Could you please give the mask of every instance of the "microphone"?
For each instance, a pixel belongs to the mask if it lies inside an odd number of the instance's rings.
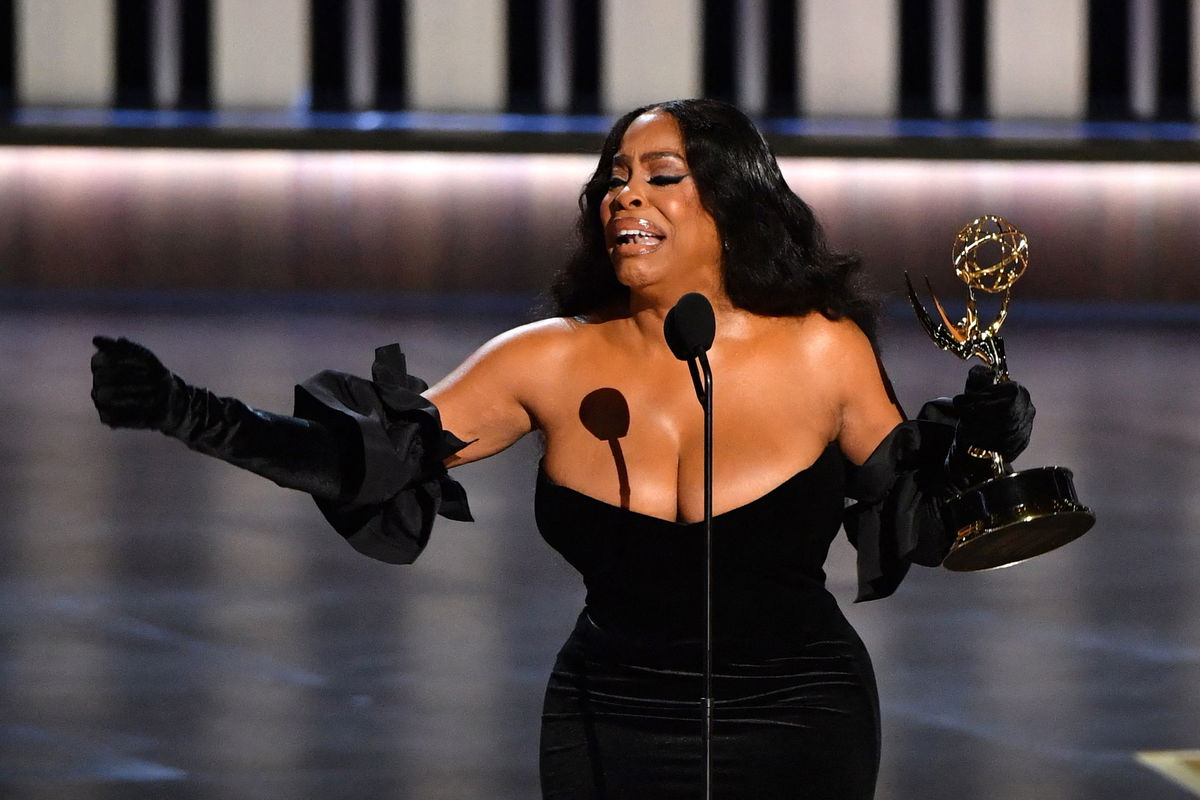
[[[712,384],[706,352],[711,348],[715,335],[715,318],[711,304],[704,295],[693,292],[682,296],[668,313],[664,321],[664,338],[673,355],[678,359],[687,362],[698,400],[703,407],[706,403],[707,389],[696,362],[703,368],[708,383]]]
[[[685,361],[696,358],[711,348],[715,335],[715,318],[711,304],[705,296],[699,293],[691,292],[682,296],[668,313],[664,323],[664,335],[669,348],[677,359]]]

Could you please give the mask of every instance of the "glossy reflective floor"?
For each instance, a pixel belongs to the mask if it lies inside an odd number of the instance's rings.
[[[437,377],[513,318],[235,311],[203,314],[10,310],[0,316],[0,503],[0,798],[406,798],[459,800],[537,797],[537,729],[543,681],[582,601],[575,575],[536,535],[530,514],[536,442],[460,471],[479,521],[472,525],[443,521],[419,564],[402,569],[368,561],[327,530],[309,499],[190,452],[155,433],[110,431],[98,423],[88,401],[90,337],[100,331],[143,340],[184,377],[269,409],[288,410],[292,382],[325,367],[366,372],[374,345],[402,341],[414,373]],[[1039,410],[1033,445],[1017,466],[1063,463],[1075,469],[1078,490],[1101,518],[1093,533],[1065,548],[1014,569],[966,575],[919,568],[889,601],[852,606],[852,552],[841,540],[829,566],[830,584],[873,653],[883,701],[884,750],[879,799],[1183,800],[1192,794],[1135,761],[1137,751],[1200,748],[1200,339],[1192,328],[1066,326],[1013,319],[1005,330],[1012,372],[1031,389]],[[903,320],[885,340],[885,358],[901,398],[912,413],[926,396],[954,393],[966,369]]]

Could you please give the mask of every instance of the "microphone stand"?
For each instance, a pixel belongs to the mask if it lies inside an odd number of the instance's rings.
[[[712,800],[712,753],[714,716],[713,675],[713,519],[712,506],[713,484],[713,378],[706,352],[715,340],[715,317],[710,301],[701,293],[691,292],[682,296],[667,314],[664,323],[664,336],[673,356],[687,363],[696,393],[704,412],[704,488],[704,604],[703,709],[704,785],[706,800]]]
[[[712,428],[713,412],[713,383],[712,374],[706,352],[700,350],[699,355],[687,361],[698,399],[703,407],[704,417],[703,469],[704,477],[703,497],[705,542],[704,547],[704,591],[705,595],[704,622],[705,628],[703,666],[703,727],[705,800],[712,800],[712,747],[714,704],[712,686],[713,614],[712,586],[713,582],[712,557],[713,529],[712,497],[713,491],[712,458],[713,432]],[[697,360],[703,373],[703,384],[697,367]]]

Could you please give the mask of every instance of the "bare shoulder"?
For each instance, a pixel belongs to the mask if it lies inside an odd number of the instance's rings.
[[[815,311],[801,317],[787,318],[782,323],[787,330],[783,340],[791,358],[805,364],[836,365],[838,369],[829,374],[840,374],[852,378],[863,370],[877,371],[876,351],[869,339],[856,323],[847,318],[833,320]]]
[[[563,345],[569,342],[572,332],[582,324],[569,318],[549,318],[526,324],[509,330],[495,337],[484,346],[481,350],[508,350],[528,351]]]
[[[566,318],[552,318],[529,323],[506,331],[492,338],[476,350],[462,366],[469,367],[481,362],[501,362],[516,360],[526,363],[531,359],[551,359],[561,356],[564,350],[569,349],[575,337],[573,333],[582,323]]]
[[[785,328],[784,336],[780,337],[789,369],[810,398],[817,398],[814,407],[828,413],[831,421],[830,435],[838,441],[844,453],[855,463],[862,463],[884,437],[902,418],[889,389],[875,346],[859,326],[851,319],[831,319],[818,312],[780,322]]]
[[[553,365],[569,358],[574,321],[563,319],[549,319],[521,326],[494,337],[479,348],[462,364],[424,394],[438,406],[445,427],[470,444],[446,462],[453,465],[484,458],[505,448],[537,426],[540,406],[538,399],[545,395]]]
[[[872,352],[870,341],[857,324],[848,318],[831,319],[818,312],[813,312],[796,319],[800,334],[800,341],[806,346],[825,352],[836,351],[848,353]]]
[[[569,357],[577,337],[576,332],[582,323],[568,318],[554,318],[537,321],[511,329],[492,338],[477,349],[460,365],[431,389],[430,395],[439,396],[451,388],[466,384],[495,387],[506,386],[509,393],[523,394],[538,375],[544,375],[551,366]]]
[[[855,463],[861,464],[903,417],[894,398],[875,347],[858,325],[849,319],[831,320],[819,315],[812,315],[809,346],[819,349],[821,361],[833,368],[824,370],[830,382],[829,387],[839,409],[840,424],[837,438],[843,452]]]

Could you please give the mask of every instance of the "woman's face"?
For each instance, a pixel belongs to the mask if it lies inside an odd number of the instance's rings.
[[[634,289],[665,282],[679,285],[684,291],[720,287],[722,243],[714,220],[703,206],[686,159],[683,138],[675,118],[664,112],[650,111],[636,118],[627,129],[613,161],[609,189],[600,207],[601,222],[604,227],[606,247],[620,283]]]

